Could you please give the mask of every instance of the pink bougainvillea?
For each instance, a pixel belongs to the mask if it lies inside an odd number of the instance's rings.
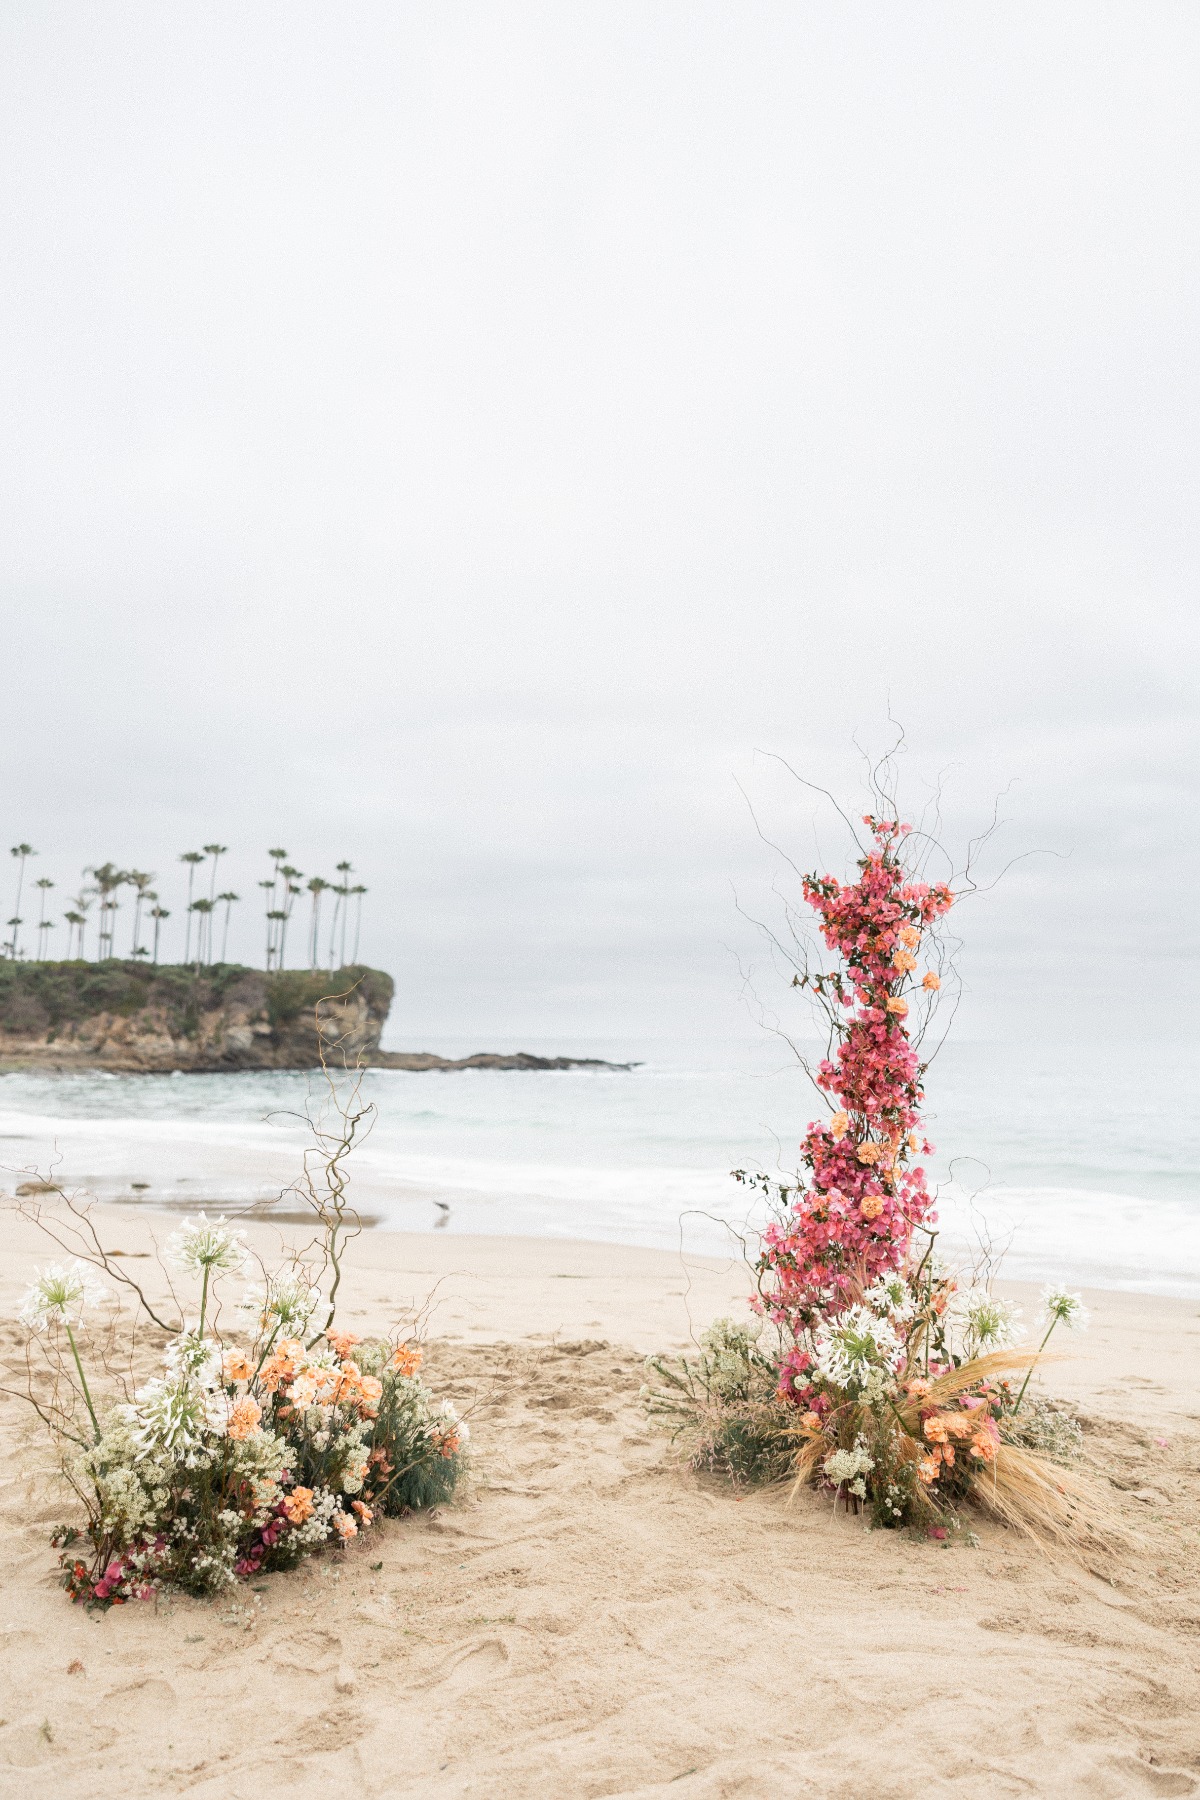
[[[818,1066],[816,1081],[837,1106],[831,1117],[811,1122],[801,1144],[801,1161],[810,1173],[783,1219],[767,1228],[760,1266],[760,1289],[768,1316],[794,1333],[852,1303],[873,1280],[904,1264],[915,1228],[933,1219],[925,1170],[915,1158],[932,1150],[920,1130],[922,1064],[908,1034],[909,993],[936,989],[937,977],[920,969],[922,938],[954,901],[950,888],[910,879],[901,853],[910,827],[866,815],[874,846],[859,862],[859,879],[844,887],[832,875],[806,877],[803,896],[819,915],[823,939],[843,965],[834,974],[804,977],[839,1009],[836,1050]],[[790,1393],[800,1387],[797,1367],[783,1384]]]

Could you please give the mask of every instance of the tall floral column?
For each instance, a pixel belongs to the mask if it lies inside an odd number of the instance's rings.
[[[859,862],[859,879],[845,887],[831,875],[806,877],[803,896],[820,918],[823,939],[841,965],[831,973],[799,977],[833,1013],[836,1048],[819,1066],[817,1082],[836,1105],[830,1117],[811,1122],[801,1144],[801,1159],[810,1176],[797,1193],[786,1218],[767,1228],[760,1266],[760,1285],[767,1314],[794,1336],[850,1306],[875,1279],[904,1265],[916,1227],[933,1219],[924,1168],[913,1158],[932,1151],[920,1128],[922,1064],[909,1036],[910,994],[939,988],[938,974],[922,967],[922,947],[930,928],[953,904],[950,887],[911,879],[902,855],[911,827],[866,815],[874,846]]]

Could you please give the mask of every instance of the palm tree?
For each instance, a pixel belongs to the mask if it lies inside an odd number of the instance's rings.
[[[306,885],[312,897],[312,908],[309,939],[309,967],[316,970],[318,964],[319,911],[322,893],[328,889],[329,885],[322,877],[314,876]]]
[[[223,928],[222,955],[221,961],[223,966],[227,961],[227,947],[231,908],[232,904],[239,901],[239,895],[231,891],[226,891],[216,897],[218,901],[225,903],[225,914]]]
[[[188,866],[188,887],[186,909],[185,953],[183,961],[186,966],[190,958],[191,916],[193,909],[193,889],[196,867],[204,861],[204,854],[200,852],[182,853],[179,860]]]
[[[158,903],[158,895],[153,895],[155,903],[150,912],[150,916],[154,921],[153,954],[153,963],[157,967],[159,956],[159,945],[161,922],[170,916],[169,910],[163,908]]]
[[[191,910],[198,915],[197,938],[195,968],[211,961],[211,916],[215,910],[216,902],[202,897],[191,904]]]
[[[45,961],[46,931],[53,928],[53,921],[47,922],[45,918],[46,895],[56,885],[50,878],[42,877],[35,884],[40,893],[39,910],[37,960]]]
[[[92,874],[100,900],[98,959],[102,961],[113,956],[113,946],[115,934],[115,918],[119,903],[115,897],[116,891],[129,878],[110,861],[84,872]]]
[[[361,923],[362,897],[368,890],[365,886],[358,884],[351,888],[350,892],[356,898],[356,911],[354,933],[354,947],[352,961],[356,967],[358,963]]]
[[[269,879],[263,879],[257,883],[264,891],[266,899],[266,909],[265,916],[267,921],[265,965],[269,972],[271,966],[271,962],[273,938],[272,914],[274,882]]]
[[[303,873],[289,864],[284,864],[279,872],[284,884],[281,903],[282,911],[278,942],[278,957],[277,966],[282,969],[284,965],[286,933],[296,898],[302,890],[293,884]]]
[[[268,930],[267,969],[271,968],[277,945],[278,932],[275,928],[279,921],[276,891],[280,876],[282,865],[286,863],[288,856],[287,850],[281,847],[269,849],[267,854],[272,858],[273,864],[268,903]],[[261,883],[264,887],[269,884]]]
[[[215,888],[217,865],[221,857],[227,853],[228,847],[215,843],[204,846],[205,854],[212,858],[212,867],[210,873],[210,900],[216,900]]]
[[[132,869],[126,875],[127,882],[135,888],[135,905],[131,954],[135,958],[144,954],[140,944],[140,934],[142,909],[147,897],[157,898],[157,896],[148,896],[149,883],[155,878],[152,873]]]
[[[79,894],[71,899],[71,904],[74,911],[73,916],[69,915],[70,921],[78,933],[78,955],[80,960],[86,960],[85,942],[86,916],[90,910],[96,891],[82,886]]]
[[[345,936],[346,932],[345,903],[350,891],[347,878],[353,867],[349,861],[339,862],[336,866],[343,879],[340,884],[334,884],[333,891],[337,897],[331,926],[330,949],[330,968],[334,966],[335,949],[338,941],[338,925],[341,920],[341,949],[340,966],[345,966]]]
[[[18,883],[13,917],[7,923],[12,927],[12,941],[6,946],[14,960],[18,954],[19,927],[23,921],[19,915],[22,897],[24,869],[26,861],[29,857],[37,854],[33,847],[25,842],[12,847],[10,853],[18,862]]]
[[[72,953],[76,932],[80,941],[78,945],[79,959],[83,960],[83,932],[86,921],[84,913],[72,909],[64,912],[64,920],[68,925],[69,930],[68,941],[67,960],[72,960]]]

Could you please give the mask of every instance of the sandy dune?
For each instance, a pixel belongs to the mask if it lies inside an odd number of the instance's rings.
[[[1009,1533],[983,1525],[977,1550],[869,1532],[814,1500],[764,1492],[743,1497],[679,1468],[636,1404],[644,1351],[672,1346],[737,1302],[745,1280],[738,1268],[601,1245],[372,1234],[357,1246],[350,1323],[370,1330],[441,1282],[428,1363],[435,1385],[472,1409],[476,1477],[460,1505],[385,1526],[352,1550],[210,1606],[184,1600],[88,1618],[58,1592],[46,1530],[62,1506],[24,1472],[47,1460],[22,1413],[4,1402],[1,1792],[30,1799],[188,1794],[200,1800],[258,1800],[268,1788],[299,1800],[384,1797],[821,1796],[825,1800],[953,1795],[1139,1796],[1200,1794],[1200,1304],[1091,1293],[1095,1324],[1053,1383],[1079,1399],[1126,1492],[1121,1503],[1143,1547],[1105,1567],[1049,1561]],[[31,1232],[8,1219],[1,1302],[6,1320],[36,1248]],[[112,1209],[115,1243],[140,1251],[153,1219]],[[11,1367],[19,1333],[6,1321],[1,1345]]]

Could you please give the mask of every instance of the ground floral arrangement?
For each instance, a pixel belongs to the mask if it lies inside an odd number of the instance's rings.
[[[344,1546],[379,1519],[450,1499],[464,1471],[468,1430],[449,1402],[437,1402],[421,1378],[422,1349],[405,1337],[363,1340],[334,1324],[344,1245],[358,1226],[346,1203],[344,1157],[370,1108],[340,1107],[338,1132],[298,1187],[316,1211],[320,1228],[308,1260],[298,1256],[276,1270],[252,1267],[243,1233],[223,1219],[187,1219],[165,1245],[164,1275],[180,1316],[173,1324],[102,1243],[91,1206],[64,1195],[58,1209],[30,1213],[58,1242],[75,1241],[85,1254],[39,1271],[19,1315],[29,1331],[26,1398],[51,1431],[81,1516],[59,1531],[64,1585],[74,1600],[101,1609],[173,1589],[204,1597],[271,1570],[287,1569],[325,1546]],[[160,1372],[138,1383],[135,1375],[147,1330],[159,1342]]]
[[[937,927],[956,899],[950,885],[924,881],[909,825],[868,813],[869,838],[854,881],[843,886],[831,875],[805,877],[802,888],[834,967],[798,966],[793,984],[810,990],[829,1027],[829,1054],[811,1074],[832,1105],[829,1115],[810,1124],[801,1144],[802,1174],[791,1184],[736,1170],[735,1176],[766,1194],[775,1216],[762,1236],[754,1322],[720,1321],[702,1338],[698,1358],[651,1359],[644,1398],[651,1412],[688,1440],[694,1465],[750,1481],[791,1477],[886,1527],[918,1527],[941,1537],[962,1527],[964,1507],[976,1506],[1044,1540],[1103,1535],[1104,1509],[1094,1487],[1076,1469],[1083,1433],[1068,1410],[1028,1391],[1030,1377],[1056,1328],[1076,1329],[1087,1323],[1080,1297],[1059,1286],[1045,1289],[1037,1343],[1025,1349],[1018,1308],[993,1294],[990,1281],[947,1270],[936,1253],[936,1216],[921,1157],[932,1153],[919,1120],[925,1069],[919,1048],[943,982]]]

